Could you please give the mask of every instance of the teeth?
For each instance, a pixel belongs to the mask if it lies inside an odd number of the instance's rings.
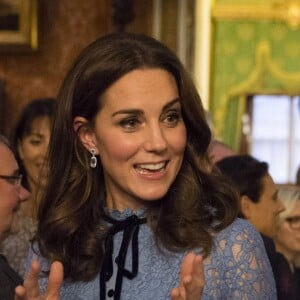
[[[165,164],[163,161],[162,163],[154,164],[142,164],[137,167],[144,169],[153,170],[153,171],[156,170],[162,169],[165,165]]]

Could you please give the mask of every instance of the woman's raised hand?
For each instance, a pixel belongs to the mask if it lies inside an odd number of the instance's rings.
[[[201,298],[205,282],[204,273],[203,263],[203,259],[201,255],[198,255],[194,253],[190,253],[185,256],[181,266],[180,277],[180,286],[171,290],[171,300],[200,300]]]
[[[33,261],[29,272],[24,281],[24,284],[16,287],[15,292],[15,300],[59,300],[60,296],[60,290],[63,280],[63,266],[60,262],[56,261],[51,264],[47,290],[43,295],[40,292],[38,281],[40,270],[40,265],[38,261]]]

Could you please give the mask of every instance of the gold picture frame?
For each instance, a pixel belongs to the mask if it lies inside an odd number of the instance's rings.
[[[38,46],[38,7],[37,0],[0,0],[0,52],[7,51],[28,51],[37,50]]]

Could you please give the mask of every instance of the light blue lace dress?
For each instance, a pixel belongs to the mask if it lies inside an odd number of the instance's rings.
[[[269,261],[260,235],[249,222],[238,218],[235,222],[215,236],[215,246],[211,254],[205,261],[205,287],[201,300],[228,299],[252,299],[268,299],[273,300],[277,299],[274,280]],[[151,230],[147,224],[140,224],[138,236],[138,251],[139,255],[137,276],[130,280],[123,276],[121,295],[121,300],[163,300],[170,299],[170,293],[171,289],[178,286],[179,280],[179,272],[182,261],[186,253],[178,253],[162,252],[158,250],[155,244]],[[99,279],[99,274],[95,279],[89,282],[64,283],[61,289],[61,299],[68,300],[100,300]],[[106,299],[114,299],[117,267],[115,263],[123,237],[122,231],[115,234],[113,240],[114,245],[112,254],[114,263],[112,276],[106,284]],[[133,213],[127,210],[121,213],[113,210],[112,217],[119,220],[125,219]],[[132,254],[132,248],[129,244],[125,265],[126,269],[131,270]],[[40,278],[40,288],[45,291],[47,284],[47,278]],[[48,267],[47,261],[40,257],[39,259],[43,267]],[[33,255],[30,251],[27,262],[27,271]],[[141,217],[142,211],[134,213]]]

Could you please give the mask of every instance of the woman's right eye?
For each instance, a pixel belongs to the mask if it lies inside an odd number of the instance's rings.
[[[136,128],[139,125],[140,121],[136,118],[128,118],[121,120],[119,124],[120,124],[120,126],[126,129],[127,129],[131,130]]]

